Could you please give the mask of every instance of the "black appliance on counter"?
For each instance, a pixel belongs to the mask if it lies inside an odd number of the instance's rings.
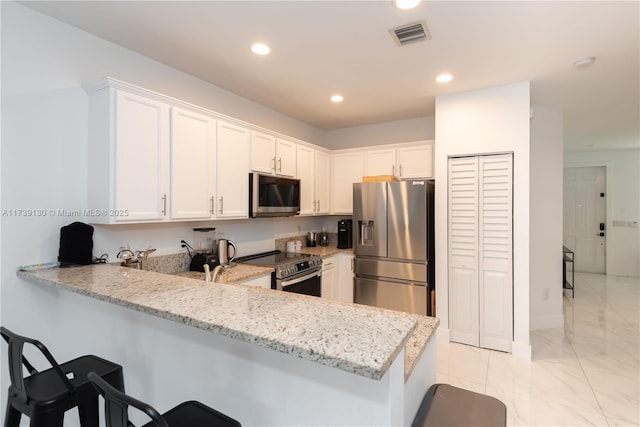
[[[262,253],[236,258],[236,262],[269,267],[273,267],[271,288],[273,289],[321,297],[321,285],[322,259],[318,256],[292,252],[271,251]]]
[[[338,239],[337,248],[342,249],[347,249],[353,247],[352,240],[353,237],[352,232],[352,219],[342,219],[338,221]]]

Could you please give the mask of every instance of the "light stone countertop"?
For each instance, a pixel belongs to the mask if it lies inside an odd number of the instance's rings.
[[[225,284],[236,284],[263,276],[270,275],[274,268],[244,264],[235,264],[230,267],[224,268],[222,272],[216,277],[216,283]],[[195,271],[182,272],[174,273],[176,276],[195,279],[204,280],[204,273]]]
[[[328,301],[320,298],[256,288],[215,283],[210,285],[201,280],[110,265],[92,265],[61,269],[57,268],[17,272],[18,276],[28,281],[58,287],[135,310],[214,332],[219,334],[374,379],[380,380],[404,347],[406,347],[405,378],[409,375],[413,364],[435,332],[439,323],[438,319],[364,306]]]

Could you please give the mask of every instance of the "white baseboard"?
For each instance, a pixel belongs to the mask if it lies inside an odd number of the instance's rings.
[[[513,341],[512,344],[512,356],[516,358],[527,360],[531,360],[532,354],[532,349],[530,344],[524,344]]]
[[[445,328],[441,325],[437,328],[436,335],[437,342],[450,342],[450,338],[449,329]]]

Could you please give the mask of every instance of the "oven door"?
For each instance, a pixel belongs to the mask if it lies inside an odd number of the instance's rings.
[[[307,270],[294,276],[276,280],[276,289],[288,292],[291,292],[320,297],[321,295],[321,276],[322,272],[321,267],[313,269]]]

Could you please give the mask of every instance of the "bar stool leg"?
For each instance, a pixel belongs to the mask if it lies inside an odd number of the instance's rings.
[[[81,427],[99,427],[99,405],[98,396],[96,395],[95,397],[86,400],[78,405],[79,418]]]
[[[11,406],[11,399],[8,400],[5,417],[4,427],[19,427],[20,422],[22,413]]]

